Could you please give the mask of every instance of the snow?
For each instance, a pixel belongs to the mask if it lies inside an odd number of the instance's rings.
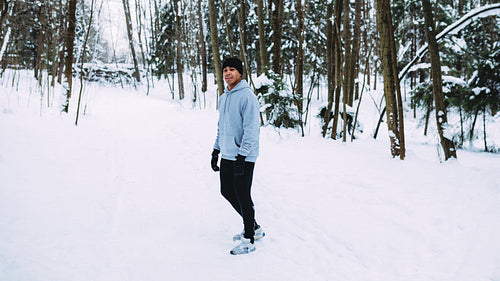
[[[431,67],[430,63],[419,63],[421,64],[417,64],[411,67],[409,71],[410,72],[416,71],[422,69],[429,69]]]
[[[75,94],[72,100],[70,114],[60,114],[56,105],[40,111],[40,98],[32,84],[22,80],[18,93],[0,80],[0,269],[0,280],[62,281],[75,280],[301,280],[437,280],[441,281],[500,280],[500,155],[457,150],[458,159],[439,164],[434,145],[414,136],[416,128],[412,122],[407,122],[407,158],[403,161],[391,157],[387,133],[382,129],[378,140],[371,139],[368,128],[353,144],[320,138],[319,120],[303,139],[295,130],[280,130],[265,126],[261,131],[261,155],[256,164],[253,187],[257,219],[267,233],[266,237],[256,243],[256,252],[243,256],[231,256],[232,236],[242,230],[241,220],[219,193],[218,175],[210,169],[210,155],[216,132],[215,87],[211,85],[207,94],[208,109],[192,109],[189,97],[185,102],[173,101],[166,85],[158,81],[147,97],[144,89],[135,90],[92,84],[86,85],[87,114],[80,116],[79,126],[74,126]],[[366,98],[361,106],[359,119],[369,128],[374,127],[378,113],[371,110],[373,102]]]
[[[398,61],[402,60],[402,59],[404,55],[411,46],[412,42],[411,41],[407,43],[406,46],[405,46],[399,50],[397,58],[398,58]]]
[[[458,77],[443,75],[442,78],[443,82],[446,82],[458,85],[463,86],[465,87],[467,84],[464,80]]]
[[[5,37],[4,35],[2,46],[0,48],[0,60],[2,60],[4,54],[7,47],[7,43],[9,42],[10,32],[11,34],[11,29],[10,26],[7,30]]]
[[[452,140],[454,135],[453,136],[452,129],[450,129],[449,123],[445,122],[447,123],[440,123],[442,124],[443,133],[443,137],[449,140]],[[439,117],[440,121],[441,122],[442,122],[442,117]],[[441,114],[440,116],[442,116]]]
[[[449,34],[454,35],[458,34],[461,30],[470,24],[474,19],[500,14],[500,4],[498,3],[496,4],[486,5],[475,9],[469,12],[461,18],[446,28],[435,37],[439,41],[443,37]],[[415,62],[423,57],[427,53],[428,49],[428,45],[424,44],[417,52],[415,58],[408,64],[399,72],[399,79],[402,80],[404,76]]]
[[[472,89],[472,90],[475,95],[479,95],[483,92],[489,93],[490,91],[490,89],[486,87],[476,87]]]
[[[256,89],[259,89],[264,86],[268,86],[273,84],[273,82],[263,73],[254,80],[254,84]]]
[[[500,4],[496,4],[492,4],[479,7],[470,11],[459,20],[442,31],[438,37],[442,36],[442,34],[446,34],[457,35],[459,31],[460,31],[472,22],[473,19],[482,18],[490,16],[495,16],[500,14]]]

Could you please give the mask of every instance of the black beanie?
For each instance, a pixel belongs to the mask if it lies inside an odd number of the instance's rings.
[[[223,70],[226,67],[234,67],[242,76],[243,74],[243,65],[241,60],[235,57],[231,58],[229,58],[224,61],[222,67]]]

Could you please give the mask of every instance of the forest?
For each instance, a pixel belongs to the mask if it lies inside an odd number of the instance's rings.
[[[59,108],[67,114],[72,95],[85,96],[84,87],[74,85],[95,82],[120,87],[145,86],[145,96],[161,80],[167,80],[171,99],[190,99],[195,106],[204,107],[204,96],[216,93],[207,93],[208,85],[217,84],[218,95],[222,94],[224,85],[221,73],[221,60],[230,57],[240,57],[244,62],[246,76],[261,101],[261,123],[279,128],[296,128],[304,137],[304,128],[312,114],[322,119],[321,135],[326,138],[348,140],[355,139],[360,100],[378,87],[384,91],[383,100],[373,100],[380,112],[380,123],[386,124],[390,139],[391,156],[405,159],[405,141],[404,118],[410,116],[421,120],[424,135],[431,123],[436,126],[444,160],[457,157],[455,151],[476,140],[482,140],[486,152],[498,152],[498,145],[488,142],[488,135],[497,118],[500,105],[500,21],[500,5],[498,1],[474,0],[375,0],[296,0],[292,1],[276,0],[121,0],[2,0],[0,7],[0,79],[3,85],[15,88],[21,77],[17,72],[29,70],[39,86],[32,90],[44,101],[43,106]],[[328,99],[319,112],[311,112],[311,100],[317,99],[324,92]],[[78,103],[75,124],[81,113]],[[451,115],[459,122],[448,123]],[[55,102],[61,96],[66,97],[62,103]]]
[[[35,0],[0,0],[0,280],[71,281],[215,280],[220,281],[328,281],[500,281],[500,39],[500,2],[496,0]],[[255,252],[235,257],[229,253],[239,242],[232,238],[243,230],[242,218],[222,195],[220,173],[211,168],[219,118],[218,101],[225,85],[220,73],[223,59],[238,57],[245,63],[243,74],[260,101],[259,156],[255,164],[251,189],[256,219],[267,235],[255,242]]]

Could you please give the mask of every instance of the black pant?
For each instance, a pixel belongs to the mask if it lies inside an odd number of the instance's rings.
[[[249,162],[245,162],[245,170],[243,176],[234,176],[234,161],[223,159],[221,161],[220,173],[221,191],[224,198],[227,199],[232,206],[243,218],[245,238],[249,239],[253,242],[254,238],[255,214],[253,202],[251,196],[251,189],[253,174],[255,163]]]

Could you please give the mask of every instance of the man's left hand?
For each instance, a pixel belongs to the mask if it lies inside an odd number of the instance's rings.
[[[247,157],[238,154],[234,163],[234,175],[237,176],[242,176],[244,175],[245,165],[245,158]]]

